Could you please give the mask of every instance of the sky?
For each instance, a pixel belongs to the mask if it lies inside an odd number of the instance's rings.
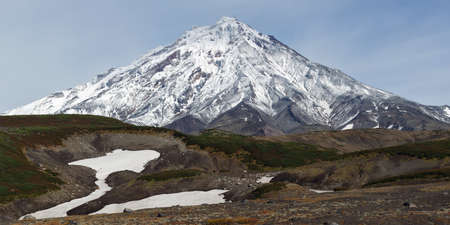
[[[270,34],[311,60],[332,67],[337,68],[365,84],[388,91],[419,103],[431,105],[450,105],[450,0],[379,0],[375,1],[349,0],[285,0],[281,1],[265,0],[178,0],[153,1],[149,0],[0,0],[0,112],[26,104],[55,92],[87,82],[112,67],[126,66],[155,47],[172,43],[185,31],[195,26],[212,25],[223,16],[234,17],[263,33]]]

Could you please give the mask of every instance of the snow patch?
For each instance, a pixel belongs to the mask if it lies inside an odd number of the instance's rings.
[[[349,123],[351,124],[348,124],[344,127],[340,130],[346,130],[353,129],[353,125],[354,127],[353,123]]]
[[[118,204],[111,204],[106,206],[100,210],[91,214],[114,213],[118,213],[123,212],[124,209],[127,208],[134,210],[152,208],[169,207],[178,205],[181,206],[189,206],[205,204],[215,204],[224,203],[225,201],[223,194],[229,190],[219,190],[215,189],[208,191],[198,191],[184,192],[169,194],[165,194],[157,195],[146,198],[140,200],[134,201]]]
[[[309,190],[316,193],[320,193],[318,194],[323,193],[330,193],[335,191],[331,190],[323,190],[311,189]]]
[[[346,124],[347,124],[347,127],[349,122],[350,122],[357,117],[360,113],[359,110],[357,113],[349,118],[344,122],[339,125],[338,127],[340,127]]]
[[[76,165],[88,167],[94,169],[96,172],[97,181],[95,183],[99,188],[87,196],[69,201],[58,205],[51,208],[39,211],[29,214],[38,219],[61,217],[67,216],[67,211],[68,211],[85,203],[99,198],[112,188],[106,184],[106,178],[112,173],[127,170],[133,171],[138,173],[144,170],[146,163],[152,160],[159,158],[160,154],[161,153],[151,150],[129,151],[127,150],[117,149],[103,156],[75,161],[68,164],[69,165]]]
[[[266,183],[270,183],[270,181],[275,177],[271,176],[264,176],[262,177],[256,180],[258,181],[255,182],[263,184]]]
[[[450,108],[449,107],[445,107],[444,110],[445,113],[447,117],[450,117]]]

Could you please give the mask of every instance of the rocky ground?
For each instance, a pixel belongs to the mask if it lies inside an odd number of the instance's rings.
[[[13,224],[37,225],[42,224],[144,224],[341,224],[450,224],[450,181],[437,183],[403,186],[396,186],[361,189],[330,193],[317,194],[295,184],[288,184],[286,188],[280,191],[268,193],[258,200],[249,200],[213,205],[205,205],[189,207],[176,207],[142,210],[128,213],[88,216],[73,216],[62,218],[42,220],[29,220],[19,221]]]

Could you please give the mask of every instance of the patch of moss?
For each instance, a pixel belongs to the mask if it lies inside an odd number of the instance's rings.
[[[182,169],[180,170],[173,170],[163,171],[161,172],[148,175],[145,175],[138,177],[138,180],[153,181],[164,181],[172,179],[183,178],[192,177],[200,175],[203,173],[202,171],[193,169]]]

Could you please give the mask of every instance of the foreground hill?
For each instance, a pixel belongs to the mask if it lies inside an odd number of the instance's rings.
[[[407,184],[420,185],[427,183],[439,191],[414,194],[416,189],[397,187],[394,197],[398,203],[406,196],[435,199],[449,189],[443,183],[449,180],[450,140],[446,131],[432,131],[414,132],[378,130],[359,130],[332,132],[315,132],[307,134],[301,139],[295,136],[277,137],[272,139],[244,136],[217,130],[208,130],[198,135],[186,135],[169,129],[149,127],[139,127],[106,117],[75,115],[44,115],[40,116],[10,116],[0,117],[0,168],[0,222],[9,223],[23,215],[43,209],[87,195],[96,189],[94,171],[82,166],[69,166],[68,163],[76,160],[101,156],[115,149],[135,150],[150,149],[160,152],[160,158],[150,162],[141,173],[122,171],[110,175],[106,181],[113,189],[99,198],[70,210],[69,215],[91,214],[106,205],[142,199],[154,195],[180,192],[219,189],[229,190],[224,197],[233,202],[232,207],[243,207],[242,214],[225,214],[251,217],[251,209],[238,203],[242,201],[255,206],[255,213],[263,213],[267,206],[258,199],[274,196],[287,199],[276,204],[281,207],[272,209],[274,215],[283,215],[286,206],[293,204],[301,210],[304,201],[290,201],[305,194],[315,205],[321,202],[321,195],[315,196],[308,188],[340,190],[331,198],[343,199],[355,193],[366,193],[365,189],[353,193],[361,188]],[[440,201],[427,200],[423,210],[431,210],[435,220],[442,217],[438,212]],[[375,149],[370,148],[371,144],[362,144],[367,140],[377,141],[392,140],[384,144],[377,144]],[[264,176],[274,177],[270,184],[262,184],[257,181]],[[116,221],[123,221],[134,216],[125,214]],[[363,204],[352,197],[351,205]],[[220,206],[210,206],[211,210],[219,210]],[[211,219],[217,216],[204,216],[200,219]],[[171,209],[165,209],[165,213],[173,215]],[[413,192],[400,195],[401,190]],[[340,218],[336,211],[332,217]],[[406,215],[400,212],[395,218]],[[191,210],[205,210],[195,207]],[[325,144],[318,143],[321,138]],[[338,140],[337,145],[331,144]]]
[[[385,91],[368,86],[340,71],[311,61],[272,36],[263,34],[236,19],[224,17],[214,25],[194,28],[186,32],[172,44],[152,50],[128,66],[111,69],[85,84],[55,93],[24,106],[11,110],[6,114],[92,114],[112,117],[135,124],[172,128],[187,133],[195,133],[207,129],[216,128],[246,135],[277,135],[315,130],[370,128],[380,128],[402,130],[433,130],[450,128],[450,106],[428,106],[413,102]]]
[[[49,224],[56,225],[70,224],[105,225],[134,224],[139,225],[156,224],[160,225],[179,224],[197,224],[214,225],[247,224],[251,225],[262,224],[335,224],[344,225],[362,224],[371,225],[388,224],[421,225],[426,224],[445,225],[450,224],[450,208],[448,204],[450,182],[433,184],[373,188],[322,194],[313,193],[294,185],[289,185],[283,190],[269,193],[263,199],[214,205],[185,207],[174,207],[144,210],[123,214],[79,216],[38,221],[23,221],[14,224],[39,225]],[[296,196],[288,195],[294,191]]]

